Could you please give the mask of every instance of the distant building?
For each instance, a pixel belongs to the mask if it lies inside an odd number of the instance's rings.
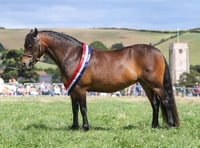
[[[189,73],[189,51],[188,44],[186,43],[181,43],[177,42],[179,43],[174,43],[170,44],[169,49],[169,63],[170,71],[172,79],[172,83],[175,84],[173,83],[178,83],[179,79],[180,79],[180,75],[185,72]]]
[[[48,74],[44,71],[36,71],[36,72],[39,76],[39,82],[43,82],[43,81],[47,83],[52,83],[52,76]]]

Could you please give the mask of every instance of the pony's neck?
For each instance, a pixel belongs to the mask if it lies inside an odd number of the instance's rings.
[[[45,51],[55,62],[59,68],[61,72],[62,73],[63,73],[68,77],[70,77],[75,69],[76,69],[76,67],[79,63],[81,57],[82,51],[82,46],[81,42],[78,42],[76,43],[61,37],[52,35],[53,34],[43,33],[41,32],[39,35],[42,47],[43,45],[45,49]]]

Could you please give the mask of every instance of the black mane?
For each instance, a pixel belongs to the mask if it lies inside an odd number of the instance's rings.
[[[53,31],[48,31],[44,30],[46,31],[40,31],[40,33],[49,34],[49,35],[53,35],[53,37],[57,38],[59,40],[65,39],[67,41],[72,42],[76,44],[78,43],[79,44],[83,44],[83,43],[76,39],[71,36],[67,35],[66,34]]]

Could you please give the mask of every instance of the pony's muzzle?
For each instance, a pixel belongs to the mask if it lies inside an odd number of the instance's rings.
[[[28,70],[32,69],[32,67],[31,63],[27,62],[29,63],[23,63],[22,66],[22,70]]]
[[[22,58],[22,70],[31,70],[33,67],[33,60],[28,58]]]

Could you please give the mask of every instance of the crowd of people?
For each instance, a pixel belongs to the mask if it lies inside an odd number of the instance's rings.
[[[29,83],[21,84],[19,83],[13,78],[9,80],[9,83],[4,83],[4,81],[1,77],[0,79],[0,95],[3,96],[23,96],[28,95],[32,96],[43,95],[52,95],[50,96],[59,95],[65,95],[65,90],[63,85],[62,84],[62,83],[55,84],[45,83],[44,81],[40,83]]]
[[[199,83],[195,83],[194,87],[190,88],[184,87],[180,87],[176,88],[176,92],[175,90],[176,94],[181,94],[182,96],[195,97],[200,97],[200,84]]]
[[[65,89],[63,84],[61,83],[54,83],[52,84],[44,82],[44,81],[40,83],[29,83],[21,84],[17,82],[15,78],[11,78],[8,83],[4,83],[4,81],[0,76],[0,95],[3,96],[27,96],[25,95],[36,96],[40,95],[43,96],[55,96],[66,95],[66,89]],[[99,96],[97,95],[104,96],[108,96],[106,95],[113,96],[124,96],[122,95],[129,96],[146,96],[146,95],[142,87],[139,83],[135,83],[137,84],[132,85],[129,87],[128,87],[122,91],[118,91],[113,93],[102,93],[92,92],[88,92],[88,95]],[[174,94],[177,96],[186,96],[191,97],[196,96],[200,97],[200,84],[196,83],[193,88],[179,87],[174,87]]]

